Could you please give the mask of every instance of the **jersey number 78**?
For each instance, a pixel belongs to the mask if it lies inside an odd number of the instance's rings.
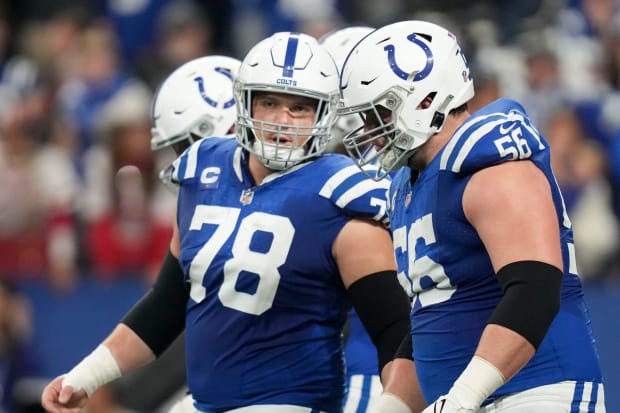
[[[218,292],[218,297],[224,306],[249,314],[259,315],[271,308],[281,278],[278,268],[285,263],[292,243],[295,230],[290,220],[286,217],[260,212],[253,212],[241,220],[232,245],[232,257],[223,266],[224,280]],[[190,265],[189,276],[191,283],[190,297],[196,302],[200,302],[207,296],[203,281],[212,262],[222,247],[234,232],[239,220],[240,208],[205,205],[197,205],[190,224],[190,231],[200,231],[205,224],[216,225],[214,233],[196,254]],[[256,291],[252,294],[236,290],[235,286],[243,270],[257,275],[259,279]],[[250,246],[255,231],[271,232],[273,238],[269,249],[264,252],[251,251]]]

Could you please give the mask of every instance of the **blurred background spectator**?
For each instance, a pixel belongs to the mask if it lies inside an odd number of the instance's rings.
[[[276,31],[302,31],[318,37],[348,25],[377,27],[400,19],[423,18],[451,28],[469,56],[477,94],[470,106],[475,110],[503,95],[520,100],[551,146],[553,166],[575,231],[579,268],[591,303],[595,335],[602,332],[600,347],[603,359],[613,347],[613,358],[602,362],[608,380],[620,387],[620,366],[615,355],[620,337],[620,320],[603,317],[620,312],[620,61],[620,2],[616,0],[524,0],[520,1],[370,0],[90,0],[82,1],[0,0],[0,235],[0,326],[15,317],[30,328],[0,330],[0,378],[4,390],[2,400],[4,411],[37,411],[37,406],[16,405],[7,386],[8,371],[24,372],[35,380],[19,394],[37,394],[37,379],[49,379],[73,364],[112,327],[127,308],[149,286],[166,251],[170,235],[175,198],[157,180],[157,172],[172,159],[172,153],[150,151],[150,101],[160,82],[177,66],[195,57],[216,53],[242,58],[256,41]],[[131,410],[151,412],[183,388],[168,388],[156,397],[131,397],[136,388],[166,388],[159,382],[142,383],[156,374],[148,373],[107,388],[92,401],[91,411]],[[77,313],[89,327],[81,337],[61,337],[54,328]],[[47,343],[36,358],[28,349],[29,336]],[[608,411],[620,411],[620,399],[608,385]],[[24,365],[10,352],[24,344]],[[5,344],[8,331],[19,332]]]
[[[145,85],[136,82],[124,87],[105,103],[99,112],[94,127],[98,140],[84,154],[85,175],[80,216],[84,224],[85,243],[89,261],[96,276],[108,279],[126,276],[139,276],[149,281],[153,279],[166,252],[172,235],[172,219],[174,211],[174,197],[159,181],[158,172],[174,159],[161,156],[171,152],[151,152],[150,113],[151,93]]]
[[[4,190],[0,193],[0,278],[12,280],[41,277],[47,274],[51,283],[58,288],[67,288],[73,281],[76,269],[77,245],[74,229],[74,213],[79,184],[70,156],[62,149],[61,142],[62,136],[52,133],[54,129],[50,127],[49,107],[43,87],[17,92],[14,96],[3,99],[4,110],[0,114],[0,184]]]
[[[209,17],[203,14],[199,6],[189,0],[177,2],[171,2],[161,9],[159,14],[152,24],[155,41],[143,49],[137,59],[135,65],[137,72],[147,83],[154,90],[165,77],[182,64],[192,59],[214,53],[212,24]]]

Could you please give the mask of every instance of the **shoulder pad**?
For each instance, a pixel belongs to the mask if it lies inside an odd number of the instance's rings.
[[[379,181],[373,181],[349,158],[343,155],[335,154],[327,154],[316,160],[315,168],[321,171],[321,178],[319,190],[319,195],[330,200],[347,214],[354,216],[367,216],[385,224],[388,222],[386,211],[387,191],[390,185],[390,179],[386,178]]]
[[[529,159],[535,154],[545,150],[548,146],[545,140],[532,124],[525,111],[521,105],[509,99],[500,99],[475,113],[459,128],[448,142],[441,154],[439,170],[446,170],[456,173],[472,173],[486,167],[513,160]]]

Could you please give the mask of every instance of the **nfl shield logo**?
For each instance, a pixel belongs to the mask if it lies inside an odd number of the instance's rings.
[[[243,190],[241,194],[240,201],[242,205],[248,205],[252,202],[254,193],[252,189],[248,187],[248,189]]]

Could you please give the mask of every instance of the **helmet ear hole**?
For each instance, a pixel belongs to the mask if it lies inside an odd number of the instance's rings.
[[[416,32],[416,36],[424,38],[427,42],[431,43],[433,38],[432,35],[426,33]]]
[[[445,114],[439,112],[435,112],[432,119],[430,126],[433,128],[440,129],[442,126],[445,120]]]

